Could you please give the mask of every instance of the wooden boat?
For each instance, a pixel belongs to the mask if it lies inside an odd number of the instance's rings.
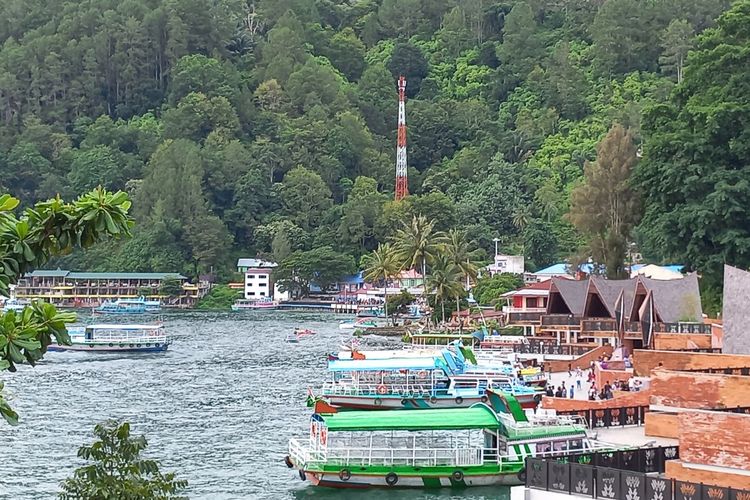
[[[617,446],[597,442],[588,438],[585,423],[580,417],[547,416],[543,418],[526,414],[512,395],[488,391],[488,402],[467,408],[371,412],[367,411],[334,412],[322,405],[311,418],[308,437],[289,440],[289,453],[285,460],[288,467],[297,469],[300,478],[318,486],[341,488],[421,488],[514,485],[522,484],[525,479],[525,458],[531,457],[554,456],[578,451],[583,452],[614,450]]]
[[[255,299],[238,299],[231,307],[232,311],[253,310],[275,310],[278,306],[278,302],[268,297]]]
[[[68,346],[55,344],[51,344],[48,348],[49,351],[79,351],[97,353],[141,353],[166,351],[171,342],[166,333],[163,325],[139,324],[93,324],[80,329],[70,329],[70,334],[72,345]]]

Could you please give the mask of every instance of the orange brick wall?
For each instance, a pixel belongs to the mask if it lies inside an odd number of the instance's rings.
[[[651,389],[652,395],[651,404],[683,408],[714,409],[741,407],[750,406],[750,377],[743,376],[682,372],[663,370],[654,370],[651,375]]]
[[[750,415],[713,412],[687,412],[679,414],[680,428],[680,459],[686,462],[750,470]]]
[[[660,412],[648,412],[645,417],[645,427],[644,431],[647,436],[659,437],[677,439],[679,438],[679,418],[677,414],[672,414]]]
[[[545,367],[549,367],[554,372],[562,372],[568,370],[568,363],[574,368],[579,367],[584,370],[589,368],[592,361],[596,361],[600,357],[612,355],[613,350],[610,345],[600,346],[597,347],[596,344],[590,344],[593,350],[573,360],[557,360],[545,361]]]
[[[635,372],[641,376],[649,376],[651,371],[659,366],[659,362],[663,363],[663,368],[670,370],[696,370],[714,368],[739,368],[750,367],[750,356],[742,355],[677,352],[649,350],[636,350],[633,355]]]
[[[750,476],[730,473],[725,473],[713,470],[709,471],[705,470],[684,467],[681,460],[670,460],[666,462],[665,471],[666,476],[673,479],[713,485],[724,487],[732,487],[738,489],[750,489]],[[682,454],[682,446],[679,453]]]
[[[615,399],[600,401],[574,400],[563,398],[543,397],[541,403],[541,407],[547,409],[554,409],[558,411],[579,411],[593,409],[618,408],[628,406],[648,406],[651,394],[650,390],[636,392],[615,392]]]
[[[680,334],[656,333],[654,337],[654,349],[659,350],[674,350],[700,348],[704,349],[712,347],[712,336],[707,334]]]

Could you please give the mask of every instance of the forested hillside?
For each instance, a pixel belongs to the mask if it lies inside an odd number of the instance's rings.
[[[734,185],[731,176],[683,188],[696,150],[705,170],[714,156],[731,163],[721,151],[708,151],[679,124],[691,121],[678,100],[708,107],[713,94],[701,83],[732,81],[732,70],[706,55],[701,78],[685,71],[688,49],[729,5],[729,0],[213,0],[5,0],[0,11],[0,184],[27,204],[59,194],[69,197],[98,185],[132,192],[137,223],[132,240],[102,247],[59,263],[82,270],[230,272],[235,257],[261,254],[280,261],[295,251],[330,246],[325,255],[358,259],[417,213],[433,218],[436,230],[462,227],[481,248],[490,251],[497,236],[505,252],[524,252],[531,266],[543,266],[577,253],[587,238],[569,223],[570,194],[583,178],[584,164],[596,159],[596,147],[616,122],[623,126],[638,148],[647,147],[640,181],[648,227],[637,231],[652,258],[687,258],[690,265],[703,263],[683,253],[691,222],[668,217],[680,199],[700,211],[690,192],[707,193],[717,181]],[[396,77],[406,75],[410,198],[398,203],[393,200],[397,106]],[[710,233],[691,242],[694,255],[711,250]],[[676,151],[675,139],[693,141],[694,152]],[[671,166],[674,153],[683,164]],[[733,128],[745,122],[724,121]],[[741,199],[750,198],[746,184]]]

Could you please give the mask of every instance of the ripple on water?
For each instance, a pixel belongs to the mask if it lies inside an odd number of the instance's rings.
[[[164,470],[171,470],[189,481],[189,497],[196,499],[349,499],[353,493],[309,487],[282,463],[289,436],[305,434],[309,412],[305,405],[306,389],[323,383],[327,352],[337,349],[344,334],[337,327],[339,316],[269,311],[233,314],[184,312],[164,315],[166,326],[175,339],[168,353],[142,356],[75,353],[50,353],[36,368],[22,367],[14,374],[2,373],[6,389],[23,420],[17,428],[0,424],[4,460],[0,461],[0,499],[53,499],[60,482],[82,463],[76,456],[79,445],[91,442],[93,425],[108,418],[129,419],[135,433],[145,433],[149,441],[149,455],[161,460]],[[506,490],[483,490],[420,492],[356,492],[357,500],[392,498],[425,499],[507,499]],[[285,336],[296,326],[306,326],[320,333],[297,344],[284,343]]]

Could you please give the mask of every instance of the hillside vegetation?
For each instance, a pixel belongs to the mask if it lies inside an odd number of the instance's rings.
[[[750,240],[744,216],[750,191],[744,160],[748,150],[747,103],[748,1],[738,2],[719,30],[715,20],[731,6],[729,0],[260,0],[95,0],[84,2],[53,0],[6,0],[0,10],[0,184],[27,204],[59,194],[70,197],[99,185],[132,192],[137,223],[131,241],[114,243],[58,263],[86,270],[209,272],[228,273],[235,257],[261,255],[281,261],[296,252],[320,248],[348,262],[376,248],[415,214],[428,215],[439,231],[459,226],[487,253],[497,237],[504,252],[524,252],[531,266],[541,267],[574,255],[593,256],[614,270],[632,241],[650,258],[709,267],[735,256],[743,265]],[[406,75],[410,198],[393,202],[397,98],[395,80]],[[596,172],[597,146],[609,132],[614,144],[631,144],[636,158],[620,178]],[[609,224],[609,198],[590,194],[601,182],[628,186],[629,220]],[[631,154],[618,146],[607,155]]]

